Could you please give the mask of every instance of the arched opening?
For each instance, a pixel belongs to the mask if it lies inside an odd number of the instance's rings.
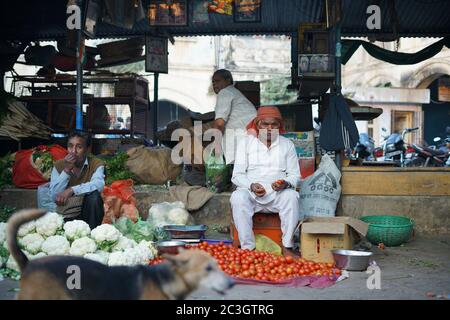
[[[184,106],[175,102],[168,100],[158,100],[158,108],[157,112],[158,116],[158,130],[162,130],[166,127],[168,123],[182,118],[190,114],[188,109]],[[154,102],[151,103],[151,108],[153,108]]]

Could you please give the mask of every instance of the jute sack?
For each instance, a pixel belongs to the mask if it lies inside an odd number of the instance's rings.
[[[135,175],[139,182],[147,184],[164,184],[170,181],[175,181],[182,169],[182,165],[175,165],[171,160],[171,149],[167,148],[147,148],[143,146],[139,146],[126,151],[129,157],[126,163],[126,165],[131,172]]]

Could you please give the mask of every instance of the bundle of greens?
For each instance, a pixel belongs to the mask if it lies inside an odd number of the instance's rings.
[[[136,181],[134,174],[126,167],[126,162],[129,156],[124,152],[120,151],[114,156],[102,159],[105,161],[106,169],[106,184],[109,185],[113,182],[119,180],[132,179],[135,183]]]
[[[0,206],[0,223],[3,222],[7,222],[8,220],[11,216],[16,210],[17,209],[7,206]]]
[[[10,153],[9,153],[4,156],[0,158],[0,188],[5,187],[3,186],[13,185],[12,178],[12,168],[14,161],[14,160]]]

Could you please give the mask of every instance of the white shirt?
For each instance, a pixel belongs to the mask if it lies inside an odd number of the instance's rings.
[[[274,194],[271,184],[277,180],[282,179],[290,183],[293,187],[297,187],[300,182],[300,171],[298,159],[294,144],[288,139],[279,135],[269,148],[257,138],[251,135],[247,135],[237,143],[237,148],[232,181],[237,187],[249,190],[252,183],[259,183],[263,185],[267,193],[263,198],[267,198],[266,201],[273,200],[272,194]]]
[[[80,195],[91,192],[96,190],[102,193],[105,183],[104,166],[99,166],[93,174],[90,181],[73,187],[72,188],[74,195]],[[56,201],[56,196],[57,194],[66,190],[71,176],[63,170],[60,174],[54,166],[51,174],[50,185],[50,193],[52,201]],[[86,157],[82,170],[84,170],[88,165],[88,160]]]
[[[226,162],[229,163],[233,162],[234,158],[234,151],[236,148],[236,137],[240,134],[234,131],[237,129],[244,130],[249,122],[256,117],[256,108],[243,94],[232,85],[230,85],[218,92],[215,110],[215,119],[223,119],[225,122],[225,132],[223,144],[223,148],[225,153]]]

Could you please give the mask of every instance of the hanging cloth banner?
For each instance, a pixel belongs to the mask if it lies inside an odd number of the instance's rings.
[[[342,64],[345,65],[361,44],[367,52],[373,57],[386,62],[398,65],[407,65],[419,63],[434,56],[442,50],[443,46],[450,48],[450,37],[446,37],[431,45],[415,53],[404,53],[387,50],[365,41],[357,40],[342,40]]]

